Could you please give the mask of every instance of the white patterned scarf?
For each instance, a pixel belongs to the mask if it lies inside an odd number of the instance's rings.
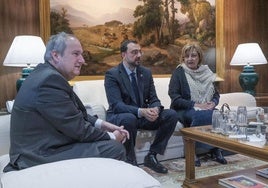
[[[213,83],[216,79],[216,75],[211,71],[207,65],[201,65],[198,69],[194,70],[190,69],[183,63],[180,65],[184,68],[186,77],[187,80],[190,88],[191,100],[195,102],[200,103],[210,102],[212,99],[215,91]]]

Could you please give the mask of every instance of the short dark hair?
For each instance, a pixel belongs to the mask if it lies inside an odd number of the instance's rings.
[[[134,43],[137,44],[137,41],[133,40],[126,40],[121,43],[120,52],[123,53],[121,52],[126,52],[128,48],[127,49],[127,45],[130,43]]]

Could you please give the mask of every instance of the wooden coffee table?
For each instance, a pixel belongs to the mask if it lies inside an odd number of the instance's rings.
[[[247,141],[243,141],[240,139],[234,139],[220,134],[212,133],[211,130],[212,126],[202,126],[198,127],[194,127],[184,128],[180,129],[184,139],[184,140],[186,167],[185,179],[183,183],[182,187],[199,187],[197,188],[204,187],[222,187],[217,183],[218,177],[212,177],[200,179],[200,181],[195,179],[195,167],[194,163],[195,149],[195,143],[196,141],[209,144],[210,145],[237,153],[241,154],[268,162],[268,143],[251,143]],[[253,169],[252,172],[255,176],[255,169]],[[245,173],[250,174],[249,170]],[[223,178],[222,174],[220,177],[218,178]],[[268,183],[267,179],[265,180]]]

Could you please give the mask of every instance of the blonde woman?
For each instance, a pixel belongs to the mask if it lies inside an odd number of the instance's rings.
[[[207,65],[203,65],[203,54],[202,50],[198,44],[193,43],[191,44],[187,44],[182,48],[180,63],[174,71],[171,77],[169,85],[169,95],[171,99],[171,109],[174,109],[177,113],[180,122],[184,124],[185,127],[192,126],[196,126],[207,125],[211,124],[212,113],[216,105],[218,104],[220,96],[214,85],[215,78],[216,78],[215,74],[211,71]],[[218,162],[222,164],[226,164],[227,162],[224,158],[220,149],[209,146],[201,143],[197,143],[197,148],[201,149],[210,150],[213,158]],[[201,166],[200,160],[196,156],[195,166]]]

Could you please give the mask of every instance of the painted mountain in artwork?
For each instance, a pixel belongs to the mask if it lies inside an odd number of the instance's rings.
[[[94,17],[96,16],[90,14],[90,12],[86,12],[78,10],[70,6],[65,4],[66,5],[58,5],[51,7],[51,11],[54,11],[61,12],[63,8],[67,10],[67,19],[69,19],[69,24],[70,22],[71,27],[77,27],[92,26],[102,24],[113,20],[117,20],[125,24],[132,23],[136,20],[133,16],[133,13],[135,11],[128,8],[121,8],[117,11],[119,12],[112,13],[108,13],[104,14],[100,17]]]

